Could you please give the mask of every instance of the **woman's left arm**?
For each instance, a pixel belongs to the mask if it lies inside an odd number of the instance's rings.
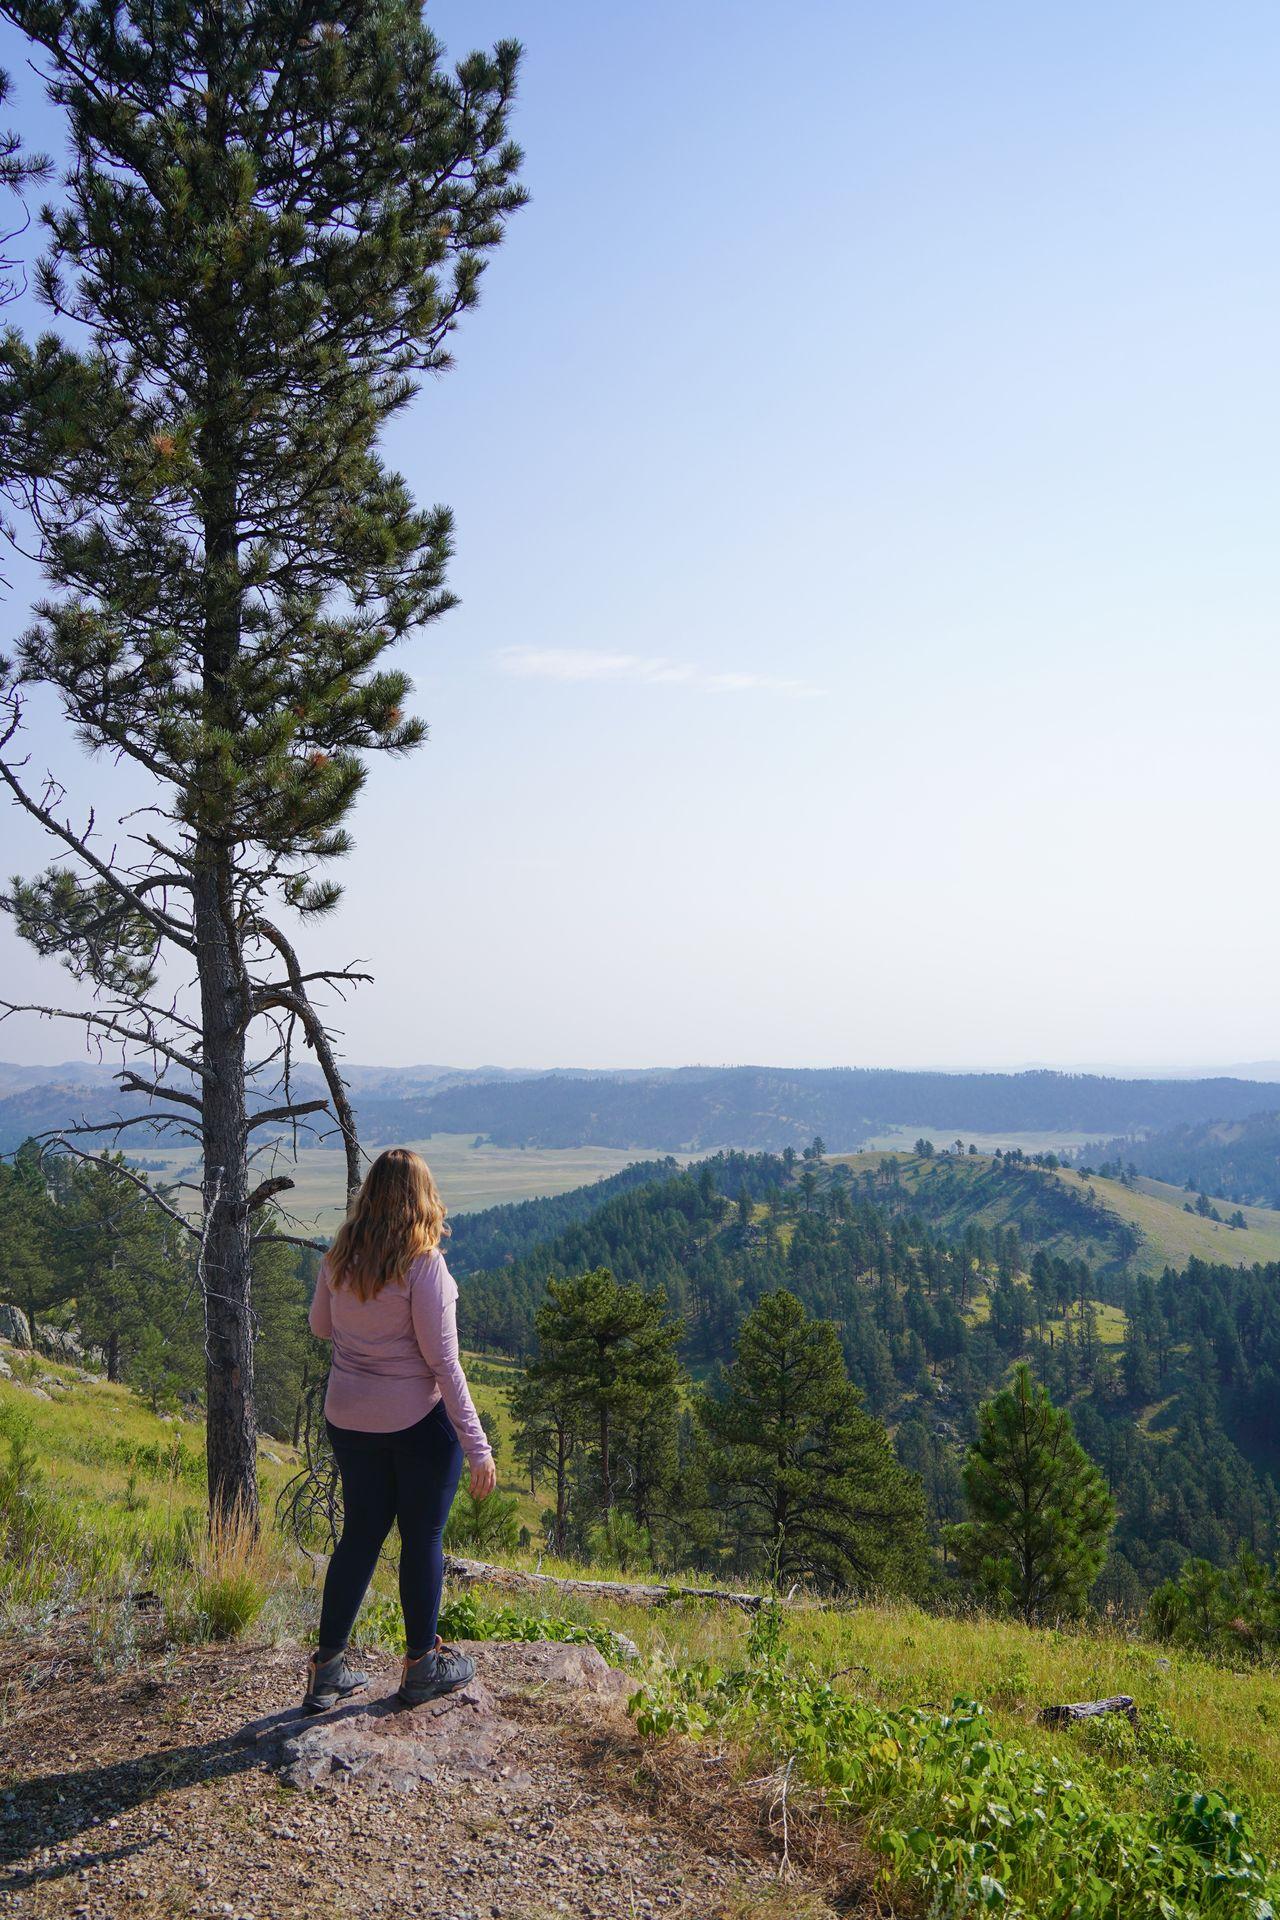
[[[318,1274],[309,1312],[309,1323],[312,1333],[320,1339],[332,1340],[332,1319],[331,1300],[326,1264],[322,1262]]]

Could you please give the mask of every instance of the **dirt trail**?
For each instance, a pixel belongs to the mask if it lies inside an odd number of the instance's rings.
[[[648,1758],[623,1710],[628,1683],[589,1648],[485,1644],[474,1647],[480,1672],[463,1696],[407,1713],[393,1709],[396,1662],[374,1655],[370,1693],[315,1721],[296,1715],[302,1656],[282,1649],[201,1650],[102,1681],[70,1662],[59,1672],[5,1650],[7,1720],[0,1741],[0,1911],[73,1920],[303,1920],[412,1915],[438,1920],[650,1920],[669,1915],[724,1920],[811,1920],[863,1911],[864,1883],[837,1896],[794,1868],[779,1882],[778,1846],[709,1755],[685,1764],[713,1786],[695,1791]]]

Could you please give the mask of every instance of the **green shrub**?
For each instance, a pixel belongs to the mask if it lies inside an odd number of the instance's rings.
[[[596,1566],[623,1572],[646,1571],[652,1567],[652,1541],[649,1532],[630,1515],[615,1506],[604,1523],[591,1527],[586,1536],[586,1558]]]
[[[617,1636],[608,1628],[508,1605],[488,1606],[473,1592],[467,1591],[446,1600],[440,1612],[438,1631],[445,1640],[499,1640],[529,1643],[542,1641],[595,1646],[607,1659],[615,1660],[625,1653]],[[383,1597],[367,1604],[358,1621],[355,1637],[361,1645],[383,1647],[402,1654],[405,1649],[403,1619],[398,1602]]]
[[[1157,1587],[1148,1604],[1147,1621],[1154,1634],[1164,1641],[1233,1660],[1274,1658],[1280,1651],[1280,1565],[1270,1569],[1245,1548],[1231,1567],[1220,1568],[1203,1559],[1192,1558],[1184,1565],[1177,1579]]]
[[[1217,1792],[1202,1790],[1182,1768],[1191,1753],[1157,1725],[1150,1736],[1163,1766],[1158,1775],[1145,1772],[1136,1734],[1133,1759],[1097,1768],[1097,1785],[1085,1754],[1079,1768],[996,1739],[981,1704],[958,1698],[949,1712],[919,1709],[888,1710],[837,1692],[810,1668],[789,1669],[776,1642],[743,1668],[725,1670],[706,1664],[673,1669],[638,1689],[629,1705],[639,1730],[649,1738],[728,1732],[776,1762],[790,1760],[796,1781],[817,1790],[826,1809],[858,1817],[887,1879],[920,1895],[936,1920],[993,1911],[1010,1920],[1111,1920],[1149,1914],[1163,1920],[1273,1920],[1276,1874],[1255,1852],[1246,1815]]]
[[[11,1408],[0,1409],[0,1438],[5,1450],[0,1466],[0,1592],[8,1606],[36,1606],[60,1589],[69,1590],[83,1579],[93,1543],[84,1538],[73,1517],[48,1491],[31,1438],[30,1422]]]
[[[513,1551],[517,1545],[519,1498],[494,1493],[483,1500],[476,1500],[468,1490],[457,1495],[446,1524],[444,1539],[446,1549],[470,1551],[481,1555]]]

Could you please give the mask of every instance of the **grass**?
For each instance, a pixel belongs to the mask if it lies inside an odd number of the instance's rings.
[[[1235,1210],[1234,1203],[1218,1198],[1214,1203],[1225,1218],[1221,1224],[1184,1211],[1188,1195],[1180,1188],[1142,1178],[1133,1187],[1094,1174],[1083,1182],[1075,1169],[1062,1168],[1028,1177],[1033,1180],[1057,1180],[1078,1194],[1092,1190],[1098,1202],[1113,1215],[1137,1228],[1141,1238],[1137,1253],[1123,1263],[1127,1270],[1158,1276],[1166,1265],[1182,1266],[1192,1257],[1230,1265],[1280,1262],[1280,1214],[1268,1208],[1243,1208],[1248,1230],[1231,1229],[1224,1222]],[[994,1162],[986,1153],[929,1159],[907,1151],[875,1150],[833,1157],[856,1175],[876,1171],[886,1157],[897,1161],[902,1186],[910,1193],[941,1171],[948,1179],[977,1180],[991,1172]],[[939,1216],[938,1224],[950,1232],[970,1222],[990,1228],[1019,1224],[1019,1206],[1034,1204],[1036,1189],[1031,1185],[998,1195],[977,1209],[966,1202]],[[1053,1251],[1105,1263],[1114,1255],[1095,1241],[1063,1232],[1046,1242]]]
[[[1193,1256],[1212,1263],[1239,1265],[1280,1261],[1280,1215],[1270,1209],[1241,1208],[1249,1227],[1244,1231],[1226,1226],[1225,1221],[1236,1209],[1234,1203],[1219,1199],[1214,1202],[1225,1218],[1222,1224],[1185,1211],[1185,1201],[1195,1199],[1177,1187],[1141,1178],[1133,1187],[1095,1175],[1083,1183],[1077,1173],[1060,1170],[1053,1176],[1079,1189],[1093,1188],[1099,1200],[1118,1216],[1138,1227],[1144,1242],[1133,1262],[1137,1270],[1158,1275],[1166,1265],[1183,1266]]]
[[[1155,1748],[1175,1754],[1179,1769],[1248,1811],[1260,1848],[1280,1858],[1280,1673],[1266,1665],[1240,1670],[1144,1641],[1120,1621],[1055,1632],[982,1616],[936,1614],[902,1601],[834,1607],[800,1599],[784,1613],[787,1669],[813,1677],[865,1727],[884,1715],[902,1754],[915,1738],[936,1740],[932,1718],[923,1734],[912,1715],[944,1715],[957,1695],[981,1704],[981,1739],[992,1744],[1014,1792],[1040,1792],[1026,1783],[1067,1770],[1119,1809],[1145,1818],[1173,1776]],[[41,1372],[71,1383],[42,1401],[13,1383],[0,1382],[0,1538],[4,1546],[5,1619],[10,1629],[47,1626],[70,1611],[86,1622],[101,1663],[120,1666],[138,1658],[139,1596],[157,1593],[159,1628],[170,1642],[241,1636],[304,1643],[315,1632],[321,1567],[268,1526],[259,1544],[234,1533],[209,1541],[204,1520],[200,1424],[162,1421],[129,1392],[42,1362]],[[638,1682],[661,1688],[671,1671],[709,1662],[721,1669],[744,1665],[750,1623],[738,1610],[681,1600],[656,1609],[550,1591],[545,1599],[482,1591],[450,1595],[449,1631],[463,1636],[583,1638],[609,1649],[620,1634],[639,1648]],[[1122,1726],[1091,1733],[1041,1727],[1035,1715],[1047,1703],[1122,1693],[1139,1701],[1150,1752],[1129,1751]],[[503,1368],[483,1358],[472,1366],[478,1400],[503,1453],[503,1487],[515,1488]],[[394,1542],[379,1568],[366,1617],[371,1638],[388,1645],[396,1633]],[[873,1788],[886,1833],[914,1806],[899,1770]],[[741,1737],[758,1773],[769,1739],[783,1737],[763,1709]],[[262,1459],[265,1507],[294,1464],[288,1448],[271,1441],[280,1463]],[[543,1572],[599,1575],[600,1569],[542,1558]],[[547,1503],[547,1488],[532,1496],[519,1489],[532,1519]],[[12,1470],[15,1447],[26,1454],[16,1490]],[[531,1568],[533,1556],[497,1556]]]
[[[997,1147],[1005,1152],[1018,1149],[1029,1155],[1051,1152],[1059,1154],[1098,1144],[1099,1137],[1095,1134],[1053,1129],[1039,1132],[962,1132],[966,1152],[970,1144],[976,1146],[980,1155],[993,1155]],[[888,1127],[874,1134],[864,1145],[864,1153],[878,1158],[884,1151],[912,1153],[917,1139],[930,1139],[938,1150],[953,1146],[958,1131],[922,1124]]]
[[[428,1138],[404,1142],[428,1159],[447,1206],[452,1212],[462,1213],[529,1198],[553,1195],[605,1178],[645,1156],[639,1151],[599,1148],[537,1149],[474,1144],[475,1135],[436,1134]],[[282,1147],[269,1166],[267,1155],[261,1164],[263,1174],[287,1173],[296,1183],[287,1199],[290,1212],[306,1231],[331,1233],[341,1221],[345,1208],[345,1171],[341,1153],[323,1148],[300,1148],[296,1158]],[[169,1177],[189,1176],[196,1159],[194,1150],[166,1153],[163,1146],[147,1144],[145,1159],[164,1163]],[[166,1176],[156,1172],[151,1177],[158,1182]]]

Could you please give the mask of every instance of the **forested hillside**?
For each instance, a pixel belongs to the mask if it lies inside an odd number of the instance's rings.
[[[1116,1163],[1156,1179],[1237,1202],[1280,1209],[1280,1112],[1255,1112],[1246,1118],[1182,1124],[1140,1139],[1115,1139],[1082,1157],[1097,1163]]]
[[[813,1316],[836,1322],[848,1370],[870,1410],[890,1424],[899,1458],[923,1477],[933,1533],[964,1514],[959,1467],[979,1409],[1021,1358],[1073,1414],[1080,1438],[1106,1476],[1120,1509],[1113,1549],[1096,1598],[1133,1604],[1195,1554],[1225,1564],[1242,1544],[1267,1555],[1277,1546],[1277,1457],[1267,1415],[1280,1385],[1280,1264],[1232,1267],[1196,1261],[1154,1279],[1126,1265],[1137,1236],[1086,1191],[1029,1162],[930,1156],[853,1166],[730,1153],[611,1198],[550,1240],[466,1281],[462,1308],[468,1340],[524,1357],[533,1348],[533,1321],[550,1276],[606,1267],[620,1280],[662,1290],[682,1331],[682,1353],[695,1372],[712,1372],[728,1359],[747,1314],[767,1295],[786,1287]]]
[[[637,1161],[613,1175],[557,1195],[543,1196],[455,1215],[450,1222],[447,1252],[451,1269],[458,1275],[514,1260],[588,1216],[617,1195],[677,1174],[677,1162],[671,1157],[660,1160]]]
[[[648,1152],[799,1148],[818,1135],[835,1151],[849,1151],[891,1128],[927,1128],[939,1133],[1094,1136],[1127,1147],[1129,1135],[1244,1123],[1264,1106],[1280,1109],[1280,1085],[1230,1079],[1156,1081],[1057,1073],[979,1074],[850,1069],[690,1068],[669,1071],[505,1074],[496,1069],[355,1069],[351,1078],[362,1138],[367,1146],[410,1143],[440,1133],[486,1137],[496,1145],[550,1148],[593,1146]],[[0,1151],[12,1151],[28,1136],[55,1129],[83,1116],[139,1113],[144,1103],[109,1086],[100,1071],[78,1084],[61,1071],[42,1084],[25,1077],[0,1102]],[[315,1086],[303,1068],[298,1085]]]
[[[402,1102],[365,1099],[360,1103],[364,1137],[383,1145],[443,1132],[484,1134],[498,1144],[553,1147],[588,1144],[640,1149],[799,1148],[817,1134],[834,1150],[850,1150],[889,1126],[926,1126],[941,1131],[1118,1135],[1180,1123],[1247,1116],[1271,1097],[1280,1108],[1280,1088],[1233,1080],[1140,1081],[1046,1072],[1018,1074],[957,1074],[849,1069],[804,1070],[740,1067],[610,1077],[551,1074],[487,1085],[453,1086],[425,1099]]]

